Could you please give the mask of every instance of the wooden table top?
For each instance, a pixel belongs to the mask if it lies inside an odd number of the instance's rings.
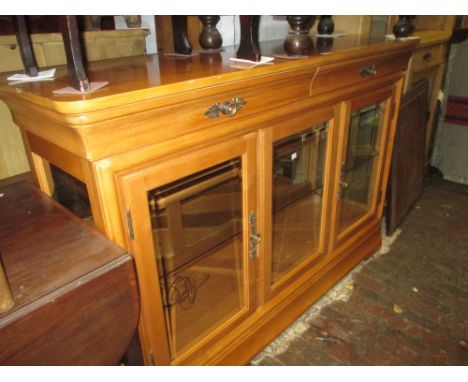
[[[56,80],[9,85],[6,79],[10,73],[0,75],[0,97],[6,100],[14,98],[62,113],[82,113],[125,104],[131,94],[132,103],[187,91],[216,86],[229,82],[270,75],[302,68],[318,66],[373,54],[412,49],[418,44],[419,39],[399,41],[381,39],[365,40],[358,36],[348,35],[343,37],[334,38],[331,46],[324,46],[323,41],[312,37],[315,47],[310,56],[297,59],[287,59],[277,57],[285,55],[282,40],[261,43],[262,56],[276,57],[271,64],[260,65],[247,69],[239,69],[239,65],[230,60],[236,53],[235,47],[226,47],[222,53],[210,54],[200,52],[188,57],[180,57],[158,54],[123,58],[87,63],[88,78],[92,82],[108,81],[108,85],[92,93],[84,95],[55,95],[52,91],[69,86],[66,66],[57,67]]]
[[[0,316],[0,328],[3,323],[2,317],[12,315],[27,305],[35,303],[59,289],[121,257],[129,261],[126,251],[110,241],[97,231],[92,225],[81,220],[42,193],[33,183],[23,181],[0,188],[0,250],[4,267],[15,303],[14,309]]]

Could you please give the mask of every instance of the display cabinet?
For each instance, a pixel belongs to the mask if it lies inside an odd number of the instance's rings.
[[[404,72],[417,41],[377,41],[364,45],[357,35],[337,39],[305,58],[276,59],[273,64],[239,68],[228,59],[236,54],[230,47],[223,52],[189,57],[145,56],[89,64],[90,80],[110,81],[108,87],[96,93],[58,98],[52,92],[63,85],[67,71],[61,69],[55,82],[0,88],[0,96],[7,102],[18,125],[22,129],[39,184],[44,192],[54,194],[54,183],[49,168],[51,163],[86,186],[94,224],[133,255],[136,264],[141,302],[139,329],[143,358],[148,365],[217,364],[245,364],[353,267],[381,246],[381,219]],[[284,55],[281,41],[262,44],[262,55]]]

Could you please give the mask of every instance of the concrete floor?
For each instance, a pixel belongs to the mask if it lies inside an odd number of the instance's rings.
[[[384,249],[360,265],[251,362],[252,365],[468,365],[468,187],[431,178],[427,183],[423,196],[416,204],[400,228],[398,237],[384,238]],[[385,247],[391,244],[390,250]]]

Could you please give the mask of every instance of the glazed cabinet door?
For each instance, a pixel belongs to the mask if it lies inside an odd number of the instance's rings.
[[[326,218],[329,207],[329,187],[330,171],[333,166],[334,128],[334,108],[330,107],[318,110],[310,110],[293,117],[278,121],[260,130],[260,148],[259,152],[261,173],[259,185],[261,195],[260,199],[262,243],[261,263],[263,280],[261,298],[267,300],[283,289],[309,269],[323,256],[327,234]]]
[[[334,243],[335,247],[351,237],[371,221],[379,219],[380,207],[383,201],[382,181],[384,166],[390,155],[389,151],[391,140],[389,135],[395,89],[389,88],[349,101],[342,104],[342,123],[344,128],[340,131],[338,163],[335,175],[336,195],[336,204],[334,230]]]
[[[203,363],[204,351],[216,341],[229,341],[230,330],[251,314],[255,306],[254,295],[254,253],[258,243],[250,237],[253,232],[252,218],[255,214],[255,187],[256,137],[252,134],[171,158],[125,175],[121,177],[121,183],[123,206],[129,228],[129,246],[135,259],[142,299],[140,335],[147,363],[157,365],[188,363],[195,359],[197,363]]]

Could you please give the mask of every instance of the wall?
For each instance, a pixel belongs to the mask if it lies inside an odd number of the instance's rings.
[[[460,124],[448,123],[444,119],[446,113],[448,96],[453,96],[464,97],[468,103],[468,78],[467,74],[468,62],[468,40],[461,43],[451,45],[444,90],[445,97],[442,103],[440,116],[437,128],[432,159],[431,164],[442,172],[444,179],[455,182],[468,185],[468,126]]]

